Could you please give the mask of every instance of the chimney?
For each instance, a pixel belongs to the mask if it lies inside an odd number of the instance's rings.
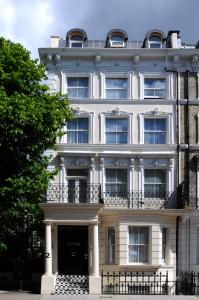
[[[51,36],[50,41],[50,47],[53,48],[58,48],[59,46],[60,37],[58,36]]]

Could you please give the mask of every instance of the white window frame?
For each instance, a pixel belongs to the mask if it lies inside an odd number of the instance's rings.
[[[140,99],[144,99],[146,101],[152,100],[156,100],[161,99],[159,100],[164,100],[169,99],[167,100],[174,99],[174,77],[173,73],[155,73],[157,72],[152,73],[148,73],[144,72],[146,73],[139,73],[139,91]],[[147,79],[165,79],[165,98],[153,97],[149,97],[145,98],[144,95],[144,81],[145,77]]]
[[[105,121],[106,123],[106,118],[114,118],[112,119],[118,118],[127,119],[128,123],[127,145],[128,144],[132,144],[133,140],[132,139],[132,134],[133,130],[132,125],[132,120],[133,114],[125,111],[121,111],[117,108],[116,108],[112,110],[112,111],[100,113],[100,144],[106,144],[106,126]],[[122,144],[112,144],[115,145],[120,145]],[[124,144],[121,145],[125,145],[126,144]]]
[[[166,193],[172,194],[174,191],[174,177],[175,179],[174,172],[174,160],[173,158],[167,159],[161,159],[151,158],[149,159],[140,159],[139,164],[139,190],[142,194],[144,191],[144,181],[145,183],[144,176],[144,170],[147,169],[165,169],[166,171]]]
[[[82,35],[77,33],[78,34],[72,34],[69,39],[69,47],[72,48],[83,48],[84,40],[83,42],[83,36]],[[81,41],[71,39],[75,36],[77,35],[80,36],[82,39]],[[81,47],[73,47],[72,44],[81,44]]]
[[[131,159],[111,158],[107,158],[101,157],[100,160],[100,174],[99,172],[100,177],[100,181],[102,188],[102,193],[105,193],[106,189],[105,187],[106,183],[105,169],[117,168],[123,169],[127,169],[127,191],[129,191],[131,196],[133,190],[134,174],[134,159],[130,158]],[[132,206],[132,200],[130,197],[129,202],[130,206]]]
[[[74,145],[79,144],[89,144],[89,119],[88,117],[84,117],[83,116],[75,118],[79,120],[82,119],[87,119],[88,121],[88,130],[81,130],[76,128],[72,130],[69,130],[67,127],[68,127],[68,123],[67,121],[66,128],[67,142],[67,144],[76,144]],[[84,143],[78,143],[80,142],[74,143],[69,143],[68,140],[68,133],[70,132],[72,131],[78,134],[78,135],[82,133],[80,132],[87,132],[88,134],[88,142]],[[73,119],[72,121],[74,121]]]
[[[148,39],[148,44],[150,49],[158,49],[162,48],[163,44],[163,41],[161,36],[157,34],[151,34]],[[150,41],[150,37],[151,39],[153,37],[158,37],[160,40],[160,42],[154,41]],[[156,48],[151,48],[151,44],[156,44],[161,46]]]
[[[128,144],[128,121],[129,123],[128,118],[124,117],[126,118],[121,118],[121,117],[119,118],[115,117],[117,118],[109,117],[111,118],[107,117],[105,119],[105,136],[106,144],[109,145],[123,145]],[[118,143],[116,138],[116,143],[110,144],[112,143],[107,143],[107,135],[109,132],[110,131],[106,131],[106,123],[107,119],[118,120],[126,120],[127,122],[127,131],[121,131],[121,132],[114,130],[116,131],[114,131],[110,133],[114,133],[117,138],[117,134],[119,133],[123,134],[123,133],[125,134],[126,132],[127,137],[127,139],[126,143]]]
[[[100,91],[100,98],[105,100],[114,102],[131,99],[132,97],[133,84],[132,77],[132,73],[127,73],[129,74],[123,73],[100,73],[101,88]],[[127,79],[127,98],[125,99],[107,99],[106,96],[106,79],[110,79],[108,78],[113,79]]]
[[[124,91],[125,90],[128,97],[128,82],[127,78],[116,78],[106,77],[105,80],[105,97],[107,100],[111,100],[115,101],[114,100],[116,101],[125,99],[127,98],[108,98],[107,95],[107,91],[110,90],[114,90],[114,92],[120,91]],[[108,88],[106,87],[107,83],[106,81],[109,79],[112,80],[122,79],[126,80],[127,89],[126,87],[126,89],[118,88],[119,87],[115,88]]]
[[[113,265],[115,264],[115,256],[116,252],[115,250],[116,242],[115,244],[116,239],[116,235],[115,237],[116,231],[114,226],[110,226],[106,228],[106,251],[105,249],[106,257],[106,262],[107,264],[111,264]],[[109,229],[115,230],[114,231],[114,244],[109,244]],[[113,255],[112,251],[114,251],[114,257],[108,257],[110,253],[109,246],[111,247],[111,256],[113,256],[112,253]],[[111,259],[111,258],[112,258],[112,262]]]
[[[107,191],[106,188],[106,184],[110,184],[108,181],[107,183],[106,174],[106,170],[125,170],[126,172],[127,177],[127,182],[121,182],[123,183],[122,184],[126,184],[126,196],[128,193],[128,189],[129,191],[128,186],[129,186],[128,183],[129,180],[128,179],[129,178],[128,169],[124,167],[118,167],[120,168],[116,167],[112,168],[110,167],[106,167],[104,171],[104,177],[105,179],[104,184],[105,198],[127,198],[128,196],[125,197],[125,194],[124,196],[122,195],[118,195],[117,193],[117,196],[110,195],[109,196]],[[119,182],[117,181],[116,180],[115,185],[120,185],[121,183],[117,183]],[[111,183],[114,184],[112,181]]]
[[[125,45],[124,36],[120,34],[115,33],[114,32],[110,38],[110,46],[114,48],[123,48]],[[114,41],[114,36],[120,36],[123,41],[119,42],[120,41]]]
[[[86,143],[86,145],[91,144],[93,144],[93,123],[94,113],[92,112],[88,112],[80,109],[80,108],[76,108],[74,109],[75,113],[75,117],[78,118],[88,118],[88,143]],[[60,139],[60,143],[65,143],[72,146],[73,145],[83,145],[78,143],[70,144],[67,141],[67,122],[63,129],[65,133]]]
[[[165,119],[166,121],[166,143],[163,145],[168,144],[173,144],[174,142],[174,134],[173,117],[172,113],[162,112],[161,112],[157,109],[155,109],[152,111],[144,113],[140,113],[138,116],[139,120],[139,143],[141,144],[145,144],[144,141],[144,120],[147,119]],[[150,145],[160,145],[158,144],[147,144]],[[159,144],[162,145],[164,144]]]
[[[146,225],[133,224],[128,226],[128,264],[137,265],[145,265],[150,263],[150,250],[151,246],[150,248],[151,232],[151,227],[147,225]],[[132,227],[141,228],[148,228],[148,244],[146,244],[147,246],[147,262],[139,262],[141,261],[135,262],[131,262],[130,259],[130,253],[129,249],[130,243],[129,244],[130,240],[130,232],[129,234],[130,228],[134,228]]]
[[[61,87],[62,94],[67,94],[67,78],[88,78],[88,97],[86,98],[71,98],[71,100],[75,100],[83,102],[85,100],[90,99],[88,98],[93,98],[93,74],[91,73],[62,73],[62,89]]]

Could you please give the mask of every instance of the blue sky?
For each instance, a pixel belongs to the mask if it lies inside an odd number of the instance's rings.
[[[114,28],[120,28],[126,30],[130,40],[143,40],[145,34],[148,30],[156,28],[167,32],[168,30],[177,29],[181,31],[182,40],[186,42],[196,43],[199,39],[199,0],[102,0],[0,0],[0,35],[22,44],[32,52],[33,57],[38,57],[37,49],[40,47],[45,47],[49,46],[50,35],[59,35],[64,38],[67,31],[75,27],[78,27],[86,30],[89,39],[105,39],[107,32]]]

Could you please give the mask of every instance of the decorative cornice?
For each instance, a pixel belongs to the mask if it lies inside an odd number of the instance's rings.
[[[76,116],[85,115],[93,114],[93,112],[88,112],[79,108],[80,107],[76,107],[75,109],[74,107],[75,114]]]
[[[153,110],[148,112],[142,113],[139,115],[143,115],[146,116],[144,115],[149,116],[166,116],[170,114],[170,113],[163,112],[158,109],[160,108],[154,108]]]
[[[117,116],[126,115],[130,115],[130,113],[129,112],[120,110],[121,109],[117,107],[115,108],[110,111],[105,112],[102,114],[107,115]]]

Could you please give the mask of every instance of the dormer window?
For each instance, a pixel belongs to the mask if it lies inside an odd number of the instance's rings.
[[[125,45],[124,38],[123,36],[118,34],[113,34],[115,35],[112,35],[110,42],[111,47],[124,47]]]
[[[66,47],[75,48],[83,48],[84,46],[84,44],[87,40],[87,35],[85,31],[81,29],[77,28],[74,28],[67,32],[66,37]]]
[[[114,29],[110,31],[109,31],[106,38],[106,46],[107,48],[111,47],[114,48],[118,48],[125,47],[126,42],[128,41],[128,37],[127,33],[123,30],[119,29]]]
[[[160,36],[156,35],[151,35],[149,38],[149,48],[162,48],[162,38]]]
[[[82,48],[83,46],[83,37],[79,34],[75,34],[71,36],[69,42],[69,44],[71,48]]]
[[[145,36],[145,38],[143,44],[143,48],[153,48],[151,49],[165,48],[166,44],[166,34],[164,32],[157,29],[153,29],[153,30],[148,31]]]

